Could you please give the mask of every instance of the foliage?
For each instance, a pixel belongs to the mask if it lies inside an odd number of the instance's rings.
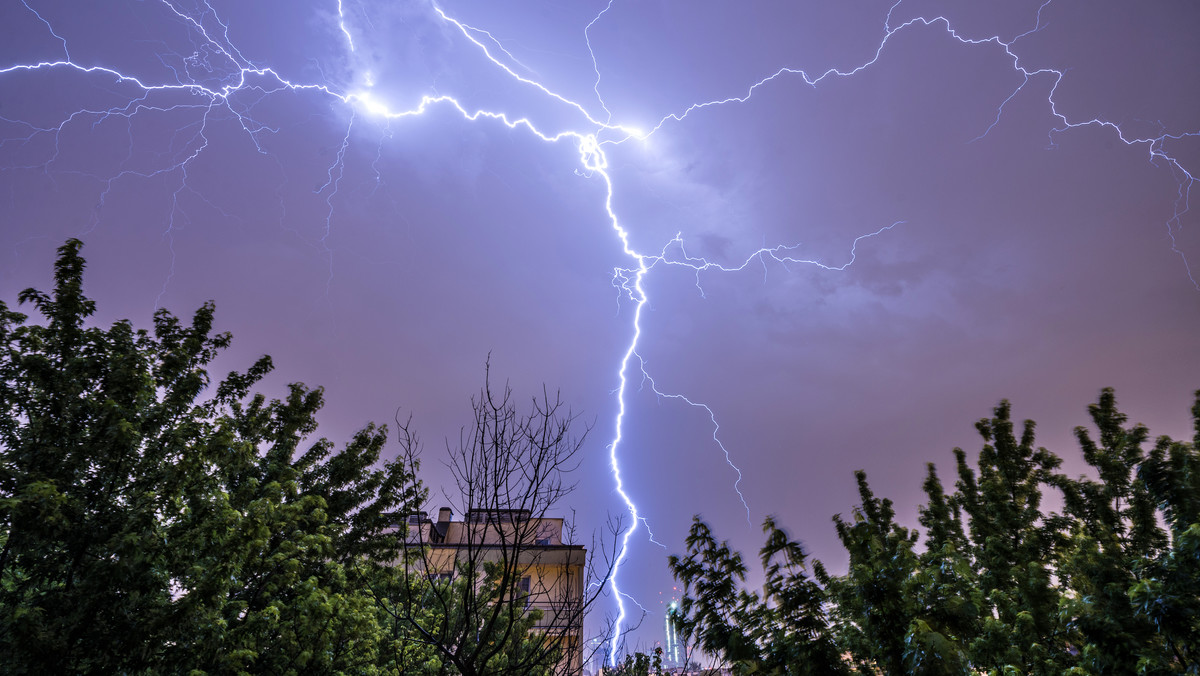
[[[1098,435],[1079,427],[1075,435],[1094,476],[1071,479],[1060,472],[1061,458],[1034,443],[1034,423],[1026,420],[1018,436],[1006,401],[976,425],[984,443],[973,466],[962,449],[954,449],[958,481],[948,495],[932,463],[923,486],[928,501],[918,511],[924,536],[897,523],[891,501],[874,496],[863,472],[856,473],[860,501],[849,520],[834,516],[836,531],[850,558],[846,574],[833,577],[816,561],[814,580],[801,575],[777,576],[768,565],[768,553],[780,553],[781,531],[768,519],[764,595],[747,590],[741,555],[716,539],[706,525],[697,519],[688,538],[686,556],[671,556],[672,571],[685,586],[681,630],[690,643],[739,673],[833,673],[850,668],[862,674],[1200,674],[1200,391],[1192,410],[1197,436],[1189,443],[1160,438],[1148,454],[1141,449],[1150,434],[1141,424],[1130,427],[1108,388],[1088,410]],[[1046,512],[1041,505],[1048,490],[1061,499],[1063,513]]]
[[[602,672],[602,676],[660,676],[664,674],[662,661],[663,651],[661,647],[656,647],[653,653],[649,655],[639,652],[627,655],[622,663],[612,667],[605,667]]]
[[[1082,426],[1075,431],[1086,461],[1096,469],[1100,482],[1084,478],[1066,485],[1065,496],[1069,511],[1077,517],[1072,525],[1071,538],[1056,572],[1074,593],[1060,599],[1060,619],[1082,647],[1079,668],[1087,673],[1118,674],[1138,672],[1142,656],[1161,652],[1161,642],[1148,615],[1137,611],[1129,591],[1143,582],[1144,566],[1164,553],[1169,539],[1159,526],[1153,493],[1136,469],[1146,461],[1141,445],[1148,438],[1148,430],[1140,424],[1125,430],[1126,416],[1118,412],[1112,390],[1106,390],[1088,410],[1099,432],[1099,444]]]
[[[806,554],[800,544],[792,540],[768,518],[763,527],[768,539],[759,554],[765,578],[762,595],[738,586],[745,580],[747,570],[740,554],[732,551],[725,542],[718,544],[707,525],[696,518],[687,539],[687,555],[670,557],[671,569],[684,586],[679,627],[681,635],[696,638],[700,649],[709,654],[723,656],[736,674],[764,673],[827,674],[847,673],[829,636],[822,607],[823,598],[820,588],[806,574]]]
[[[1031,674],[1061,674],[1069,659],[1069,644],[1055,619],[1059,593],[1051,583],[1055,558],[1061,546],[1065,520],[1056,515],[1041,513],[1042,487],[1060,484],[1065,480],[1055,472],[1062,460],[1045,449],[1034,446],[1034,422],[1025,421],[1020,438],[1016,436],[1007,400],[994,409],[994,417],[975,424],[985,442],[978,459],[978,473],[970,467],[961,448],[955,450],[959,479],[955,498],[969,519],[969,537],[966,550],[975,570],[983,600],[983,624],[970,643],[973,665],[998,674],[1014,667]]]
[[[387,429],[367,426],[339,451],[323,438],[303,446],[314,431],[323,393],[293,383],[285,400],[269,401],[249,390],[272,369],[266,356],[244,373],[232,373],[213,388],[206,366],[231,342],[229,334],[212,332],[213,304],[202,305],[188,326],[163,309],[155,313],[153,332],[138,330],[123,320],[106,329],[86,325],[96,305],[82,293],[81,242],[72,239],[59,249],[53,294],[28,289],[18,296],[46,320],[39,326],[0,302],[0,652],[7,673],[119,673],[194,672],[319,673],[377,671],[380,615],[371,597],[359,591],[359,576],[377,573],[397,547],[389,516],[423,494],[410,466],[400,462],[377,465]]]
[[[904,664],[905,634],[895,629],[909,626],[915,616],[915,606],[906,592],[906,584],[918,562],[913,550],[916,534],[895,524],[891,500],[876,498],[869,487],[864,471],[856,474],[861,504],[853,513],[853,523],[847,523],[839,516],[834,517],[837,534],[850,555],[849,571],[844,578],[831,578],[822,566],[817,567],[818,579],[824,584],[828,597],[833,600],[836,633],[841,644],[847,648],[859,673],[870,674],[877,669],[887,673],[901,673]]]
[[[381,608],[383,626],[396,638],[381,645],[382,656],[390,668],[401,674],[487,674],[526,673],[535,676],[554,674],[560,654],[533,629],[543,614],[535,609],[527,612],[522,603],[511,602],[517,595],[516,584],[505,586],[498,566],[486,565],[481,571],[461,567],[452,579],[431,579],[421,575],[410,575],[398,567],[385,579],[377,579],[373,588]],[[497,610],[493,623],[476,625],[477,631],[467,631],[467,621],[481,619],[473,612],[475,603]]]

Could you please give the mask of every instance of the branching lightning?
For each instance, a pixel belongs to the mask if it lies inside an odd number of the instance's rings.
[[[180,149],[171,147],[168,161],[153,169],[124,168],[101,180],[100,205],[117,181],[173,174],[177,176],[164,235],[174,255],[172,235],[182,209],[178,199],[188,186],[188,167],[210,147],[206,129],[214,114],[231,114],[260,153],[267,154],[259,138],[279,131],[255,120],[251,110],[257,101],[285,90],[312,92],[347,107],[351,111],[342,143],[328,169],[326,182],[315,190],[327,207],[320,245],[329,262],[332,283],[333,253],[328,244],[353,125],[359,114],[382,119],[390,136],[392,123],[438,111],[473,122],[489,122],[524,131],[546,143],[572,142],[579,152],[579,172],[600,180],[605,188],[604,212],[631,265],[614,271],[613,281],[623,299],[633,303],[629,340],[618,362],[614,432],[607,449],[615,490],[632,518],[621,536],[609,582],[618,612],[609,646],[609,659],[615,662],[626,617],[625,599],[638,603],[618,586],[622,568],[639,525],[649,525],[625,485],[620,461],[626,440],[627,395],[635,370],[656,395],[706,411],[712,424],[712,439],[738,478],[733,484],[750,520],[752,511],[740,489],[741,472],[721,438],[717,415],[709,406],[684,395],[660,390],[639,351],[643,336],[642,314],[648,301],[644,281],[655,268],[673,266],[693,269],[700,294],[702,274],[741,272],[753,263],[804,264],[836,273],[853,265],[859,241],[884,234],[900,224],[895,222],[853,239],[847,261],[837,265],[799,256],[795,244],[764,247],[747,255],[740,265],[722,265],[687,253],[681,233],[652,255],[635,249],[614,205],[615,184],[605,152],[607,146],[645,140],[667,125],[684,123],[688,117],[710,107],[745,104],[763,87],[782,86],[793,77],[807,87],[817,87],[827,79],[851,77],[880,61],[893,36],[916,27],[939,28],[965,47],[998,49],[1006,54],[1022,82],[998,104],[995,119],[978,134],[984,139],[1002,118],[1006,106],[1036,78],[1047,78],[1051,84],[1045,103],[1058,124],[1048,131],[1051,145],[1058,134],[1085,127],[1102,127],[1126,145],[1145,147],[1150,163],[1166,164],[1179,186],[1173,214],[1166,224],[1172,250],[1180,257],[1189,280],[1200,289],[1186,256],[1175,242],[1197,178],[1165,148],[1168,142],[1200,135],[1199,131],[1135,137],[1116,123],[1099,119],[1069,119],[1054,97],[1067,72],[1063,69],[1026,67],[1014,47],[1019,41],[1043,28],[1041,13],[1053,0],[1043,2],[1030,29],[1007,41],[999,36],[971,37],[961,34],[946,17],[917,17],[892,26],[892,15],[901,2],[894,3],[883,20],[883,35],[868,59],[852,67],[832,68],[815,75],[799,68],[783,67],[752,83],[742,95],[702,101],[663,116],[647,131],[615,123],[601,92],[601,70],[589,32],[614,5],[610,0],[582,31],[595,75],[593,89],[602,115],[554,91],[549,85],[513,70],[512,63],[531,74],[490,32],[458,21],[435,5],[431,12],[462,37],[463,45],[493,63],[498,76],[510,79],[579,115],[579,128],[546,130],[529,118],[494,110],[468,108],[452,95],[424,95],[414,108],[397,109],[370,91],[371,77],[367,75],[368,89],[346,89],[328,81],[294,82],[270,67],[250,62],[229,38],[229,26],[206,0],[201,0],[199,16],[185,11],[173,0],[157,0],[187,26],[199,46],[195,53],[168,65],[176,80],[155,82],[107,66],[73,61],[66,41],[28,0],[21,2],[62,46],[63,59],[12,64],[0,68],[0,80],[21,73],[74,71],[116,91],[129,92],[128,102],[109,108],[75,110],[52,127],[0,117],[0,121],[18,126],[24,134],[0,139],[0,149],[26,145],[47,134],[52,140],[53,154],[41,164],[7,169],[39,169],[49,172],[58,154],[62,134],[71,124],[99,124],[111,116],[129,119],[148,112],[195,111],[198,119],[180,132],[186,139]],[[337,29],[350,52],[357,51],[354,35],[341,0],[336,0]],[[187,103],[171,102],[171,94],[188,95]]]
[[[695,401],[682,394],[668,393],[663,392],[659,389],[653,378],[647,370],[645,360],[638,356],[643,382],[649,385],[651,391],[660,398],[679,400],[684,402],[691,407],[703,409],[708,415],[713,427],[712,438],[724,455],[726,461],[735,472],[737,477],[733,485],[734,490],[737,494],[745,510],[747,523],[752,525],[750,508],[744,494],[739,490],[743,477],[741,469],[733,461],[729,451],[719,437],[720,426],[715,414],[707,404]]]

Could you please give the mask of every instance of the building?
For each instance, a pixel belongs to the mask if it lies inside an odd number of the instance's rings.
[[[555,641],[563,655],[560,673],[582,674],[584,587],[586,551],[582,545],[563,544],[564,522],[563,518],[534,517],[528,510],[510,509],[469,510],[461,521],[454,520],[451,508],[441,508],[435,522],[422,512],[407,516],[407,544],[422,546],[423,552],[418,564],[432,578],[450,579],[460,570],[482,570],[485,563],[496,564],[515,583],[516,593],[522,595],[527,610],[537,610],[542,613],[534,628]]]

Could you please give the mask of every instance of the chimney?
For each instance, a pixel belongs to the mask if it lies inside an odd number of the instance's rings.
[[[452,512],[451,508],[447,507],[443,507],[439,509],[438,520],[431,530],[431,540],[435,543],[439,543],[444,542],[448,533],[451,520]]]

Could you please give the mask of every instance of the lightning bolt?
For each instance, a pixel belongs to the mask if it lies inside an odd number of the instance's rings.
[[[648,383],[652,392],[660,398],[679,400],[694,408],[703,409],[708,415],[713,427],[712,436],[713,441],[722,451],[726,461],[735,472],[737,476],[733,487],[745,509],[747,523],[752,525],[750,508],[744,494],[740,491],[740,486],[743,476],[741,469],[733,462],[729,451],[719,437],[720,426],[715,414],[709,406],[701,402],[694,401],[682,394],[661,392],[646,367],[646,362],[641,356],[637,355],[644,384]]]
[[[337,0],[338,25],[341,32],[345,37],[348,49],[352,52],[356,51],[352,35],[346,24],[345,13],[343,4],[343,0]]]
[[[327,171],[327,179],[325,183],[317,188],[314,192],[318,194],[324,193],[328,189],[325,200],[326,207],[325,226],[324,232],[319,241],[322,248],[326,255],[329,266],[329,273],[326,284],[326,296],[328,296],[333,276],[333,252],[328,245],[328,240],[332,232],[332,222],[335,209],[333,202],[338,192],[345,170],[345,155],[350,143],[350,138],[355,118],[352,114],[348,123],[344,137],[333,162]]]
[[[745,104],[760,90],[792,80],[814,88],[830,78],[849,78],[879,62],[894,36],[917,27],[938,28],[965,47],[1001,50],[1022,82],[997,104],[996,115],[975,140],[985,138],[1002,118],[1006,107],[1036,79],[1050,80],[1046,105],[1056,123],[1047,133],[1052,147],[1058,135],[1091,126],[1110,132],[1125,145],[1144,147],[1150,163],[1167,167],[1178,185],[1173,214],[1165,224],[1173,252],[1179,256],[1191,285],[1200,288],[1177,238],[1197,179],[1167,147],[1170,142],[1200,136],[1200,131],[1140,136],[1129,133],[1119,124],[1099,118],[1072,119],[1061,110],[1055,96],[1067,73],[1066,69],[1026,67],[1015,49],[1020,40],[1043,29],[1042,12],[1053,0],[1042,3],[1030,28],[1008,40],[996,35],[975,38],[959,32],[945,16],[915,17],[893,25],[893,15],[902,2],[892,4],[883,20],[883,35],[868,58],[855,65],[816,73],[784,66],[750,84],[743,94],[697,102],[665,115],[648,130],[617,124],[601,93],[601,70],[589,33],[614,5],[609,0],[582,31],[595,77],[592,88],[602,115],[554,91],[511,54],[491,32],[460,22],[434,4],[430,11],[463,38],[466,46],[484,56],[500,74],[579,116],[579,128],[544,129],[531,119],[493,110],[470,108],[451,95],[426,94],[411,108],[397,109],[371,92],[373,76],[366,74],[367,89],[345,88],[324,77],[314,82],[296,82],[270,67],[251,62],[230,39],[229,26],[207,0],[200,0],[197,12],[187,12],[172,0],[156,2],[188,28],[197,50],[192,54],[159,56],[175,78],[158,82],[105,65],[81,63],[72,59],[68,43],[28,0],[20,1],[62,46],[62,59],[17,63],[0,68],[0,81],[21,75],[67,71],[90,78],[128,100],[113,107],[80,108],[51,126],[0,117],[0,121],[21,131],[0,140],[0,150],[23,148],[49,136],[51,150],[45,161],[6,168],[49,172],[58,158],[63,134],[73,124],[99,125],[110,119],[124,119],[128,125],[135,116],[195,111],[196,121],[179,129],[166,154],[169,160],[151,169],[124,166],[100,182],[98,211],[116,182],[176,175],[164,238],[171,251],[172,266],[162,291],[173,277],[176,217],[185,214],[178,198],[188,190],[188,168],[209,148],[208,123],[221,116],[231,116],[261,154],[269,155],[260,140],[279,131],[255,119],[253,109],[262,99],[285,91],[314,94],[346,107],[351,112],[341,144],[316,194],[325,196],[325,230],[318,244],[328,259],[331,284],[334,260],[329,241],[353,125],[360,114],[382,120],[390,137],[392,123],[440,111],[473,122],[490,122],[522,130],[547,143],[571,142],[578,150],[580,173],[600,180],[605,187],[604,212],[631,265],[613,271],[619,301],[633,303],[629,340],[618,362],[614,432],[607,449],[616,492],[630,516],[608,582],[619,610],[609,646],[609,661],[615,663],[626,614],[625,599],[640,605],[618,585],[635,531],[650,526],[626,488],[620,461],[626,439],[627,393],[637,373],[657,396],[706,411],[712,425],[712,438],[737,476],[734,487],[750,519],[750,507],[740,489],[741,472],[719,435],[718,415],[707,405],[682,394],[660,390],[639,351],[642,341],[642,314],[648,301],[644,280],[657,267],[684,267],[693,270],[701,296],[703,274],[742,272],[752,264],[809,265],[831,272],[842,271],[854,263],[859,242],[898,227],[898,221],[852,240],[847,261],[836,266],[798,255],[799,245],[778,245],[754,251],[738,265],[727,266],[689,255],[680,233],[654,254],[636,250],[614,206],[615,187],[605,151],[607,147],[647,139],[666,126],[684,123],[688,117],[707,108]],[[358,51],[342,0],[336,0],[336,27],[350,53]],[[379,184],[378,151],[373,166]]]

